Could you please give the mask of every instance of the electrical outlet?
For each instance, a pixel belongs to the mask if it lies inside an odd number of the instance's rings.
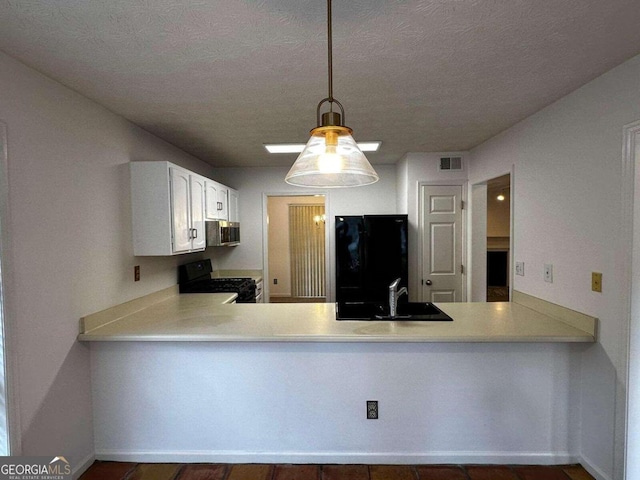
[[[553,265],[551,264],[545,264],[544,267],[544,281],[548,283],[553,283]]]
[[[276,278],[273,279],[273,284],[276,285],[278,284],[278,279]]]
[[[516,275],[523,276],[525,275],[524,270],[524,262],[515,262],[515,271]]]
[[[134,280],[135,282],[140,281],[140,266],[138,265],[136,266],[134,266]]]
[[[367,406],[367,419],[378,419],[378,401],[368,401],[366,402]]]
[[[596,272],[592,272],[592,291],[597,292],[602,292],[602,273]]]

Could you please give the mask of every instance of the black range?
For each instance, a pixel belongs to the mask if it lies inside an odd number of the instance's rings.
[[[211,278],[212,268],[210,259],[206,259],[178,266],[178,281],[180,293],[208,293],[233,292],[238,294],[236,301],[238,303],[256,303],[256,285],[253,279],[244,277],[216,278]]]

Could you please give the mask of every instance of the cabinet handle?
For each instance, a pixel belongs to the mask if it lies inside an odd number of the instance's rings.
[[[197,237],[197,229],[193,228],[195,229],[192,229],[193,233],[193,237],[191,238],[196,239]]]
[[[217,202],[217,210],[219,211],[223,209],[222,202]]]

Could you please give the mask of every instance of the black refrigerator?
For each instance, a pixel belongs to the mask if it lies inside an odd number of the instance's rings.
[[[401,278],[399,288],[408,286],[408,215],[366,215],[362,216],[335,216],[336,265],[336,302],[386,302],[388,298],[388,287],[396,278]],[[400,297],[405,302],[407,296]]]

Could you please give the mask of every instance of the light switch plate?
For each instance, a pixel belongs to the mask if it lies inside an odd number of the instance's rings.
[[[515,262],[515,271],[516,275],[523,276],[525,275],[524,270],[524,262]]]

